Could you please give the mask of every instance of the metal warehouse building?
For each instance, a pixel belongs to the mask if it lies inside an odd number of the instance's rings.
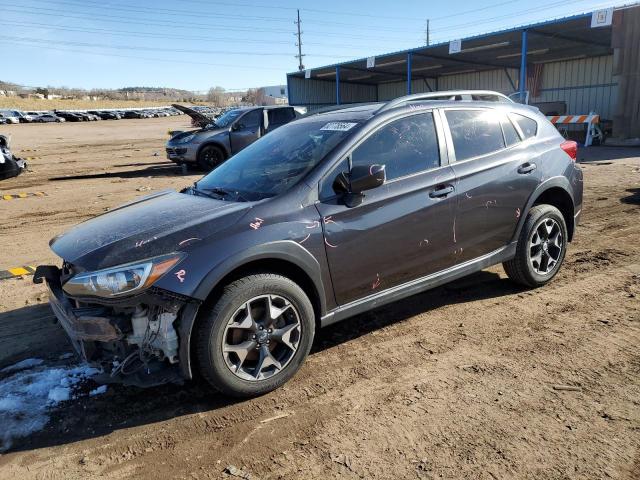
[[[290,104],[313,110],[331,105],[383,101],[407,94],[456,89],[487,89],[526,98],[548,115],[583,114],[595,112],[603,119],[613,120],[613,136],[623,138],[640,137],[640,5],[608,9],[413,49],[380,55],[288,74],[287,79]]]

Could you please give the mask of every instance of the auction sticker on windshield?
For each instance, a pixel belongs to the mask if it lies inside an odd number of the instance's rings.
[[[329,131],[347,131],[357,125],[357,123],[347,122],[329,122],[323,126],[320,130]]]

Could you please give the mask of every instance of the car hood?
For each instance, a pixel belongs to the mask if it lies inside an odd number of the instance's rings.
[[[198,122],[204,125],[211,123],[213,119],[195,110],[185,106],[177,104],[172,104],[172,107],[176,108],[176,109],[181,111],[189,116]]]
[[[78,225],[61,235],[51,240],[50,245],[53,251],[63,259],[86,270],[94,270],[148,258],[177,251],[187,251],[190,239],[204,240],[208,237],[236,223],[250,207],[249,203],[229,202],[170,191],[164,191],[141,199]]]
[[[168,141],[170,143],[180,143],[181,138],[187,137],[194,134],[203,138],[208,138],[222,133],[226,134],[229,130],[225,128],[201,128],[203,129],[185,131],[177,132],[172,132],[173,134]]]

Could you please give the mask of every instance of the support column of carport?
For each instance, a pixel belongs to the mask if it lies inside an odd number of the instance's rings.
[[[341,103],[340,81],[340,66],[336,66],[335,74],[336,82],[335,80],[336,86],[336,105],[340,105]]]
[[[519,94],[520,102],[523,103],[525,102],[526,88],[527,66],[527,29],[522,30],[521,53],[520,80],[519,78]]]
[[[407,95],[410,95],[412,92],[412,53],[408,51],[407,56]]]

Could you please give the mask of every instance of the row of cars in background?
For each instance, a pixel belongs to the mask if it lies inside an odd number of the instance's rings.
[[[29,111],[25,112],[18,110],[9,110],[11,109],[0,110],[0,124],[35,123],[58,123],[67,121],[74,122],[106,120],[132,119],[166,117],[183,114],[173,107],[157,107],[153,108],[123,109],[123,110],[112,109],[106,110],[66,111],[62,110],[44,111]]]

